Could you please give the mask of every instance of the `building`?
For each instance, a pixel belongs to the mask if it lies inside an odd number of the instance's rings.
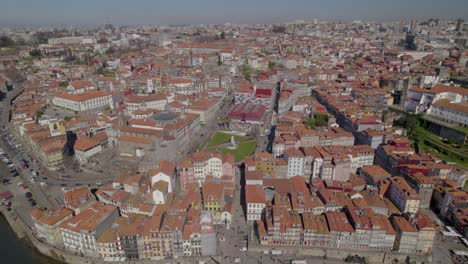
[[[266,200],[261,186],[253,185],[247,185],[245,190],[246,204],[247,219],[248,221],[252,221],[261,220],[263,211],[266,205]]]
[[[464,118],[460,114],[459,110],[463,111],[464,104],[468,99],[468,91],[464,88],[441,84],[436,84],[430,89],[424,89],[414,86],[408,89],[406,100],[404,104],[405,109],[411,112],[417,113],[426,112],[436,117],[441,117],[446,119],[454,117]],[[455,110],[447,104],[450,102],[460,105],[461,109],[453,111]],[[433,109],[432,107],[438,100],[446,100],[437,106],[437,104]],[[457,119],[453,119],[455,122]]]
[[[390,220],[396,232],[396,235],[394,249],[401,253],[405,253],[410,254],[416,252],[416,247],[418,240],[418,230],[413,226],[402,216],[390,216]]]
[[[64,205],[75,212],[75,214],[79,214],[80,212],[96,202],[96,198],[94,196],[91,192],[88,186],[80,186],[64,192],[63,196],[64,200]]]
[[[200,116],[200,123],[203,124],[211,124],[214,122],[218,112],[220,108],[220,102],[222,102],[215,98],[208,98],[206,99],[200,100],[193,102],[187,106],[187,112],[190,113],[196,114]]]
[[[290,149],[285,151],[285,155],[284,157],[288,162],[287,176],[290,178],[294,176],[306,176],[304,173],[305,160],[304,155],[302,152],[297,149]]]
[[[96,240],[106,229],[110,228],[115,219],[118,215],[118,211],[116,207],[112,205],[105,205],[98,202],[87,209],[61,224],[60,231],[63,242],[66,249],[90,257],[98,257],[98,252],[96,246]]]
[[[390,181],[390,186],[387,192],[388,196],[392,202],[396,205],[401,212],[406,213],[415,214],[419,210],[419,206],[421,199],[415,190],[408,184],[404,178],[397,176],[387,179],[387,181]]]
[[[101,152],[102,150],[101,142],[98,141],[92,138],[84,137],[79,137],[75,142],[74,146],[75,154],[75,158],[81,163],[87,163],[91,157]]]
[[[150,109],[165,110],[166,106],[168,103],[168,96],[162,92],[157,94],[141,95],[130,95],[125,98],[125,108],[128,113],[131,113],[137,110],[145,110]]]
[[[44,211],[35,208],[31,213],[31,216],[38,236],[46,241],[46,243],[56,246],[64,245],[60,233],[60,225],[66,221],[73,217],[73,211],[67,208],[55,207]]]
[[[459,125],[464,127],[468,125],[468,101],[458,102],[452,102],[447,99],[441,99],[431,104],[428,110],[428,115],[437,119],[453,124]]]
[[[233,106],[227,114],[227,116],[230,120],[231,129],[233,129],[249,133],[254,131],[260,128],[264,125],[266,116],[265,116],[267,109],[264,105],[259,104],[247,103],[241,103]]]
[[[63,93],[54,95],[52,99],[52,104],[61,107],[74,111],[81,112],[95,109],[100,108],[108,107],[113,110],[114,106],[112,95],[108,94],[108,93],[96,90],[90,90],[85,92],[77,94],[67,94]]]
[[[205,180],[207,176],[212,176],[219,179],[224,176],[233,180],[234,178],[234,156],[230,154],[223,155],[219,152],[215,151],[209,152],[196,152],[192,154],[192,156],[183,160],[185,162],[180,162],[179,169],[182,173],[181,174],[181,182],[184,187],[191,183],[195,182],[201,185]],[[191,171],[193,170],[193,176]]]
[[[371,165],[369,166],[363,166],[363,167],[359,169],[359,175],[364,178],[369,185],[377,186],[377,183],[380,181],[391,177],[391,174],[386,171],[381,167],[377,165]]]

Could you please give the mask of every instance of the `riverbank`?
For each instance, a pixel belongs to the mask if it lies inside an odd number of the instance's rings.
[[[2,262],[5,263],[30,264],[64,264],[51,258],[47,257],[43,255],[35,249],[26,237],[18,238],[15,232],[5,216],[2,214],[0,214],[0,256],[2,256]]]
[[[24,262],[24,263],[14,260],[8,263],[28,264],[33,263],[46,264],[61,264],[65,263],[72,264],[108,264],[109,262],[102,259],[85,257],[71,253],[59,248],[54,247],[43,242],[34,235],[33,233],[20,218],[15,217],[15,213],[11,211],[7,211],[3,208],[0,208],[1,212],[5,220],[6,224],[10,225],[12,233],[22,241],[30,251],[34,252],[36,256],[34,259],[43,259],[43,262],[35,260],[31,260],[31,262]],[[211,260],[217,263],[223,263],[220,256],[215,256],[211,257],[196,257],[173,259],[166,259],[158,260],[158,263],[168,264],[171,263],[179,263],[183,264],[187,263],[202,263]],[[155,263],[155,260],[133,260],[129,261],[120,261],[119,264],[146,264]]]

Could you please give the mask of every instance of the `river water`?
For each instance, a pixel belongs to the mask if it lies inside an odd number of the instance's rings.
[[[27,241],[18,239],[6,220],[2,214],[0,214],[0,253],[1,263],[10,264],[60,264],[62,263],[47,257],[41,254],[34,248]]]

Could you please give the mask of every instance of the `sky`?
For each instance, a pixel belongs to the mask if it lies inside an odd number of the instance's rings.
[[[462,18],[468,21],[468,0],[230,0],[169,0],[165,1],[155,0],[0,0],[0,25],[98,25],[108,23],[119,25],[152,24],[164,25],[171,24],[222,24],[227,22],[240,24],[245,23],[282,23],[297,19],[311,20],[315,18],[323,20],[375,20],[386,21],[406,19],[447,18]]]

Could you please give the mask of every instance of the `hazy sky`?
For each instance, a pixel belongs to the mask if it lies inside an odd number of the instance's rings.
[[[344,20],[355,19],[390,20],[429,18],[468,18],[468,0],[233,0],[229,1],[221,0],[170,0],[166,1],[154,0],[0,0],[0,24],[101,24],[105,23],[122,24],[206,24],[230,22],[235,23],[269,23],[284,22],[297,18],[310,19],[314,18],[325,19],[340,19]]]

